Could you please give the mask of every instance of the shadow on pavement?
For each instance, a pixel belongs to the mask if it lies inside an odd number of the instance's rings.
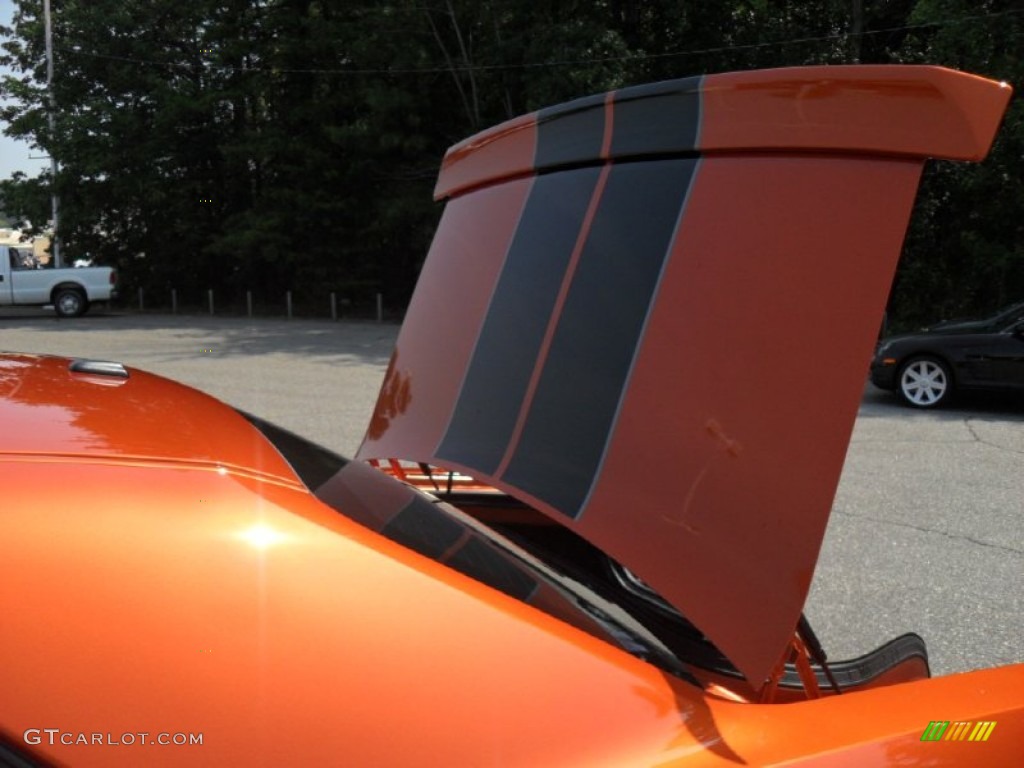
[[[1024,421],[1024,393],[1004,392],[960,392],[948,405],[933,409],[916,409],[903,404],[895,393],[889,392],[868,384],[865,390],[860,411],[859,418],[902,416],[910,417],[921,416],[940,421],[958,421],[966,418],[997,421]]]
[[[193,357],[200,351],[212,357],[227,357],[237,354],[254,355],[282,353],[352,359],[357,361],[385,365],[389,359],[398,331],[396,324],[370,322],[187,315],[143,315],[112,311],[92,311],[80,318],[58,319],[51,313],[19,309],[0,312],[0,333],[17,332],[56,334],[63,338],[81,334],[90,337],[94,333],[140,334],[143,342],[147,331],[160,332],[163,338],[187,343],[187,350],[176,344],[153,350],[168,360]],[[0,335],[0,348],[7,348],[11,343]]]

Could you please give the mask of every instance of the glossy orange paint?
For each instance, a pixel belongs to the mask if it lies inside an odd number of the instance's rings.
[[[72,733],[202,732],[202,747],[111,747],[43,745],[42,755],[73,765],[284,765],[288,764],[469,765],[486,755],[522,765],[565,764],[570,758],[648,750],[654,755],[672,738],[688,738],[675,705],[676,692],[656,670],[414,555],[347,522],[302,492],[194,469],[24,463],[0,465],[5,494],[0,562],[0,602],[4,607],[4,631],[0,636],[5,694],[0,699],[0,726],[20,742],[25,729],[57,728]],[[554,717],[537,712],[538,690],[542,692]]]
[[[2,428],[0,432],[0,457],[16,453],[18,460],[61,461],[77,457],[94,461],[184,462],[238,470],[273,481],[298,486],[299,482],[290,466],[268,444],[251,440],[252,427],[237,414],[208,397],[178,383],[153,375],[130,375],[128,379],[71,372],[68,359],[40,355],[0,354],[0,396],[4,399]]]
[[[494,128],[471,137],[455,145],[446,153],[435,195],[439,199],[458,193],[479,184],[481,178],[490,177],[493,166],[518,168],[524,176],[532,171],[536,144],[536,113],[531,113],[505,122]]]
[[[0,604],[4,618],[0,641],[0,730],[8,740],[44,759],[72,765],[282,765],[287,764],[470,765],[483,758],[509,764],[554,765],[609,756],[658,755],[673,738],[697,744],[674,704],[683,686],[633,658],[361,528],[316,500],[259,434],[229,408],[186,387],[136,371],[115,387],[67,376],[67,359],[5,355],[0,424],[18,427],[29,450],[15,450],[19,437],[6,429],[0,461]],[[148,731],[147,741],[161,733],[203,733],[203,745],[65,745],[59,739],[101,733],[103,741]],[[230,463],[212,459],[210,441],[230,439]],[[177,428],[192,440],[170,438],[162,451],[152,442],[158,433]],[[538,686],[557,719],[537,711]],[[135,419],[150,401],[158,410],[147,419]],[[60,728],[56,744],[46,743],[46,728]],[[25,743],[25,732],[44,743]],[[203,423],[214,432],[196,436]]]
[[[845,151],[978,161],[986,157],[994,137],[993,126],[999,124],[1013,90],[1006,84],[935,66],[859,66],[791,68],[708,75],[702,85],[704,116],[699,144],[701,152],[767,150]]]
[[[238,414],[198,392],[134,370],[126,381],[70,373],[67,359],[0,355],[0,758],[5,743],[42,761],[69,765],[648,766],[1018,766],[1024,729],[1024,664],[790,704],[744,704],[692,685],[349,521],[312,495],[273,447]],[[804,590],[819,542],[806,543],[781,570],[756,545],[821,532],[820,508],[835,478],[814,475],[797,504],[759,468],[762,461],[780,472],[810,449],[816,473],[840,462],[858,347],[874,327],[886,271],[891,269],[919,166],[896,144],[891,152],[871,144],[871,155],[852,161],[815,152],[763,157],[720,155],[700,161],[685,219],[674,237],[649,342],[637,351],[636,389],[622,400],[623,412],[660,397],[658,363],[672,351],[676,302],[692,307],[691,322],[710,316],[762,376],[775,370],[771,347],[828,309],[833,333],[850,356],[836,354],[835,401],[811,400],[812,414],[765,413],[740,400],[734,391],[693,374],[677,357],[663,373],[707,406],[663,403],[666,440],[681,434],[693,443],[669,448],[670,460],[647,484],[671,477],[691,501],[664,507],[666,531],[690,529],[682,547],[722,545],[719,496],[761,513],[741,550],[717,553],[748,580],[784,577],[773,615],[752,614],[771,625],[755,643],[750,618],[728,613],[738,594],[722,594],[721,616],[704,615],[753,670]],[[498,141],[445,167],[452,189],[476,189],[450,201],[367,437],[365,454],[432,460],[459,390],[506,253],[535,182],[514,169],[538,146],[524,126],[507,154]],[[920,742],[925,727],[934,719],[997,721],[988,742]],[[617,449],[611,444],[595,510],[637,501],[608,483],[613,476],[637,490],[637,478]],[[147,741],[161,733],[203,734],[201,746],[62,744],[60,735]],[[939,90],[966,109],[996,84],[968,84],[960,94],[946,84]],[[781,424],[806,437],[787,448],[767,439]],[[398,496],[384,485],[362,502],[390,506]],[[849,82],[823,98],[862,99]],[[637,451],[653,450],[653,438],[636,434],[627,441]],[[710,607],[715,584],[685,605]],[[853,209],[849,219],[832,211],[841,192]],[[603,161],[617,145],[605,128],[599,154]],[[606,516],[593,537],[610,536],[617,522]],[[738,375],[739,356],[712,360]],[[726,198],[739,200],[743,227],[728,209]],[[757,251],[765,263],[753,268],[741,254]],[[799,102],[807,89],[791,89],[783,98]],[[714,581],[718,573],[698,572],[694,583]],[[857,230],[856,221],[871,221],[871,235]],[[716,354],[693,337],[694,352]],[[683,277],[668,273],[688,259]],[[606,118],[611,100],[595,101]],[[835,302],[822,305],[823,285]]]
[[[667,766],[763,765],[815,756],[816,765],[841,765],[844,748],[859,759],[899,753],[903,765],[956,765],[981,755],[988,766],[1012,765],[1010,734],[1019,733],[1024,667],[965,675],[801,705],[742,705],[715,697],[350,522],[301,489],[266,479],[269,467],[253,461],[243,471],[206,468],[201,454],[158,463],[68,456],[50,460],[9,451],[0,460],[0,512],[0,678],[0,734],[40,760],[75,766],[201,765],[545,766],[592,765]],[[962,719],[997,719],[1001,729],[986,744],[922,744],[916,739],[936,712]],[[192,391],[134,371],[132,380],[161,393],[181,421],[203,414],[224,426],[236,418],[232,411]],[[163,733],[202,734],[202,745],[168,746],[146,744]],[[93,410],[94,419],[118,420],[115,402]],[[82,734],[115,744],[60,744]],[[0,424],[12,406],[3,400]]]
[[[705,153],[743,151],[823,151],[925,156],[978,161],[987,154],[994,136],[992,129],[1004,113],[1012,91],[1008,85],[940,67],[863,65],[800,67],[716,74],[684,81],[669,94],[688,93],[701,100],[701,129],[693,150]],[[435,190],[436,199],[447,199],[498,180],[531,175],[536,169],[537,127],[545,118],[539,113],[531,113],[492,127],[454,145],[446,154]],[[602,100],[580,99],[565,106],[573,113],[606,111]],[[623,92],[629,100],[628,91],[608,94],[616,101]]]

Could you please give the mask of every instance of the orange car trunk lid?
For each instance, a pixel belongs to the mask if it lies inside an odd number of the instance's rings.
[[[360,457],[428,462],[465,472],[529,503],[587,538],[631,569],[686,615],[758,687],[785,651],[806,598],[924,160],[928,156],[979,160],[987,152],[1010,95],[1008,86],[937,67],[854,67],[788,69],[691,78],[593,96],[519,118],[466,140],[447,152],[436,195],[449,199],[402,329]]]

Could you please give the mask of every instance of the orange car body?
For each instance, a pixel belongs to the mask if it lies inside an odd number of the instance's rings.
[[[806,678],[802,694],[773,695],[785,661],[807,664],[797,627],[844,456],[873,341],[925,156],[979,159],[986,153],[1010,94],[1006,86],[936,68],[839,67],[740,73],[632,89],[521,118],[452,148],[442,170],[437,195],[449,199],[360,456],[453,467],[605,551],[652,586],[720,648],[743,677],[656,665],[541,610],[551,594],[516,599],[450,568],[468,533],[429,558],[384,535],[397,519],[433,512],[432,500],[365,464],[322,459],[301,468],[252,421],[201,393],[152,375],[32,355],[0,355],[0,762],[72,765],[637,766],[797,765],[1017,766],[1024,747],[1024,664],[926,680],[926,670],[907,663],[840,695],[826,695]],[[827,386],[801,384],[796,328],[804,343],[827,350]],[[616,311],[649,244],[652,252],[626,340]],[[600,363],[588,382],[576,374],[611,343],[621,358],[611,392]],[[538,315],[531,278],[549,272],[546,303]],[[938,740],[922,740],[936,717],[953,721]],[[558,454],[561,433],[586,456]],[[530,262],[538,247],[561,267]]]

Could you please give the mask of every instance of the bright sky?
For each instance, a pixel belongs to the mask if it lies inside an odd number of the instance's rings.
[[[48,160],[42,159],[30,160],[30,155],[38,157],[41,153],[37,150],[33,150],[25,143],[15,141],[4,135],[0,135],[0,179],[6,179],[15,171],[21,170],[31,176],[35,175],[43,168],[48,166]],[[0,0],[0,25],[9,26],[14,12],[14,3],[10,0]],[[6,122],[0,121],[0,134],[6,130],[7,126]],[[0,74],[7,74],[7,70],[0,68]]]

